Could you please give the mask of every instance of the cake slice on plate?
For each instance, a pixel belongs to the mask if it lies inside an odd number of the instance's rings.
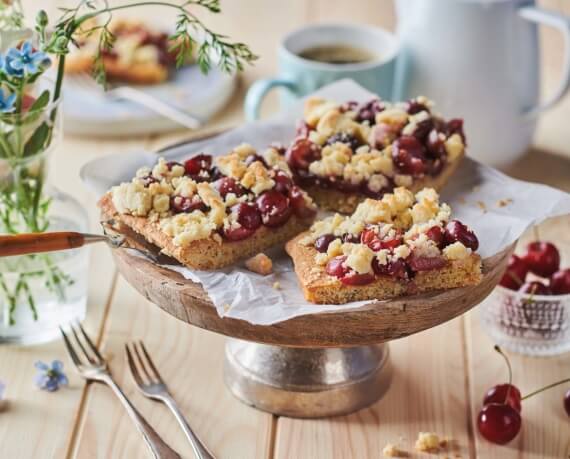
[[[310,98],[305,102],[304,117],[297,130],[297,137],[287,149],[283,152],[298,184],[310,194],[320,208],[351,214],[360,202],[368,197],[378,199],[400,185],[415,191],[428,187],[440,190],[458,166],[465,152],[465,138],[462,119],[446,121],[433,113],[433,103],[423,96],[406,102],[392,104],[376,99],[360,105],[355,102],[348,102],[342,105],[319,98]]]
[[[277,244],[282,244],[310,226],[316,214],[316,208],[308,195],[293,183],[288,166],[274,148],[267,149],[261,157],[250,145],[242,144],[227,155],[215,158],[209,155],[197,155],[182,163],[161,160],[152,168],[141,168],[131,181],[114,187],[99,202],[104,218],[112,218],[128,226],[157,246],[165,253],[191,268],[210,270],[233,264],[240,259],[249,257]]]
[[[286,250],[293,260],[297,276],[308,301],[323,304],[339,304],[361,300],[379,300],[416,293],[478,284],[481,279],[481,258],[476,252],[479,244],[474,232],[458,220],[450,220],[451,210],[447,204],[440,203],[438,194],[434,189],[426,188],[415,194],[400,186],[380,200],[367,199],[359,205],[352,216],[335,215],[314,223],[308,232],[303,233],[287,243]]]

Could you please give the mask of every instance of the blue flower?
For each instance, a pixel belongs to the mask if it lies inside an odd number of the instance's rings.
[[[25,75],[35,75],[51,65],[51,61],[47,54],[40,51],[34,51],[31,42],[27,41],[19,48],[10,48],[3,59],[2,67],[8,76],[12,76],[21,77]]]
[[[15,111],[16,94],[14,93],[10,94],[9,92],[5,95],[3,90],[0,87],[0,113],[9,113]]]
[[[68,381],[67,377],[63,372],[63,363],[58,360],[54,360],[50,366],[43,362],[39,361],[35,362],[35,366],[38,370],[38,373],[35,378],[35,383],[40,389],[52,392],[58,390],[61,385],[68,385]]]

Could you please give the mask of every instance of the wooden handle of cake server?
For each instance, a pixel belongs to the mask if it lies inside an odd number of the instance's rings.
[[[0,235],[0,257],[9,256],[33,254],[38,253],[58,251],[82,247],[87,241],[88,235],[76,232],[47,232],[45,233],[28,233],[13,235]]]

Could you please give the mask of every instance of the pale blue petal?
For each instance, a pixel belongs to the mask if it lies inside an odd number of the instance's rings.
[[[54,370],[60,372],[63,370],[63,363],[59,360],[53,360],[51,366],[52,370]]]
[[[45,371],[49,370],[49,366],[45,363],[41,361],[36,361],[34,364],[35,368],[39,369],[37,370],[41,370]]]
[[[68,379],[66,375],[62,373],[61,373],[57,375],[57,382],[59,385],[63,385],[67,386],[69,384]]]
[[[14,105],[16,101],[16,97],[17,97],[15,93],[13,94],[12,94],[5,99],[5,101],[4,101],[7,106],[12,106]]]
[[[32,52],[33,50],[33,48],[31,42],[27,41],[22,45],[21,49],[23,53],[24,54],[28,54]]]
[[[15,59],[19,59],[21,56],[21,52],[16,48],[10,48],[7,53],[6,56],[8,58]]]
[[[34,378],[35,385],[42,389],[49,383],[50,379],[46,374],[40,373],[42,374],[37,374]]]

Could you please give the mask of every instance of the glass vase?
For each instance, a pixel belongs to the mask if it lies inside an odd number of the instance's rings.
[[[88,227],[87,215],[81,206],[74,198],[46,185],[48,165],[51,154],[59,144],[61,137],[61,121],[58,104],[48,103],[37,110],[23,110],[19,113],[0,114],[0,233],[7,234],[53,231],[86,231]],[[30,344],[49,341],[59,336],[59,326],[74,320],[82,320],[85,315],[87,284],[88,250],[84,248],[63,252],[0,258],[0,343]],[[31,108],[43,92],[39,84],[37,90],[28,94]]]

